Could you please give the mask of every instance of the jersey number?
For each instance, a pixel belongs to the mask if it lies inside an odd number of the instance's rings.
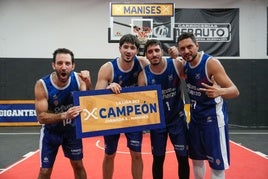
[[[194,109],[196,108],[196,104],[197,104],[196,100],[191,100],[191,108]]]
[[[67,119],[63,120],[63,126],[66,126],[67,124],[71,124],[72,120],[70,119]]]
[[[167,107],[168,111],[170,111],[170,107],[169,102],[166,102]]]

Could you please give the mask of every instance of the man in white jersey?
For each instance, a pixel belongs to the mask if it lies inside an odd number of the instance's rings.
[[[228,169],[230,164],[229,147],[228,120],[227,107],[224,98],[229,99],[239,97],[239,90],[226,73],[219,60],[209,55],[199,51],[199,46],[193,34],[191,33],[182,33],[178,38],[178,50],[180,55],[186,62],[185,66],[186,84],[187,90],[190,100],[190,107],[191,117],[189,125],[189,157],[192,159],[195,179],[204,179],[205,173],[205,165],[204,160],[207,160],[212,170],[211,175],[212,179],[225,179],[225,169]]]

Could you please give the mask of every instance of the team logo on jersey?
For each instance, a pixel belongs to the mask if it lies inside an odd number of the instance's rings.
[[[52,98],[53,98],[53,104],[56,106],[58,106],[59,102],[58,103],[58,98],[56,94],[54,94]]]
[[[54,100],[56,101],[53,101],[53,104],[56,106],[58,106],[59,103],[58,100]]]
[[[49,161],[48,157],[44,157],[43,161],[44,163],[48,163]]]
[[[173,75],[171,74],[172,75],[168,75],[168,80],[171,81],[173,80]]]
[[[151,81],[152,84],[155,84],[156,82],[155,78],[154,80],[153,78]]]
[[[196,80],[200,79],[200,73],[196,73],[198,74],[195,74],[195,79],[198,79]]]
[[[222,164],[221,163],[220,159],[216,159],[216,164],[218,165]]]

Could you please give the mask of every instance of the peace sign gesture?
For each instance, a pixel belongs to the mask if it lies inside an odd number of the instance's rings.
[[[205,92],[206,95],[211,98],[215,98],[219,96],[221,96],[221,89],[222,89],[216,82],[214,78],[214,76],[212,76],[211,79],[212,82],[212,86],[209,85],[204,83],[200,83],[204,86],[204,88],[200,88],[197,90],[204,92]]]

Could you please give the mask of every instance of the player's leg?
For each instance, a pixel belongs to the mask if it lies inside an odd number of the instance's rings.
[[[225,171],[223,170],[218,170],[212,169],[211,172],[211,179],[225,179]]]
[[[40,149],[40,161],[41,165],[40,170],[38,175],[38,179],[49,179],[51,175],[54,163],[58,150],[58,148],[61,142],[58,136],[48,131],[43,127],[41,128],[39,145]]]
[[[191,118],[189,125],[188,135],[189,139],[189,156],[192,160],[194,177],[196,179],[204,179],[205,174],[206,170],[205,160],[207,160],[206,153],[206,152],[203,145],[205,145],[200,141],[203,141],[204,136],[203,135],[203,130],[199,124],[197,123]]]
[[[118,146],[118,142],[119,140],[120,134],[118,134],[116,135],[104,136],[105,148],[105,153],[102,165],[102,169],[103,179],[112,179],[113,174],[114,170],[114,160],[116,155],[116,151]]]
[[[84,167],[83,162],[82,160],[70,160],[72,167],[74,171],[75,179],[86,179],[87,177],[86,171]]]
[[[150,135],[152,149],[153,159],[152,170],[152,174],[154,179],[162,179],[163,177],[163,169],[165,157],[167,141],[167,134],[166,129],[158,129],[156,130],[151,130]]]
[[[130,150],[131,158],[131,168],[133,179],[142,179],[143,173],[143,162],[141,153],[141,149],[143,133],[141,130],[141,132],[137,132],[127,133],[125,134],[127,138],[127,145]]]
[[[52,172],[52,168],[40,168],[39,172],[38,179],[50,179],[50,177]]]
[[[180,179],[189,179],[190,175],[190,169],[188,156],[177,156],[179,165],[178,166],[178,175]]]
[[[179,115],[181,116],[177,119],[174,119],[172,123],[168,125],[168,131],[170,139],[173,145],[178,163],[178,175],[180,179],[189,179],[190,175],[190,169],[188,155],[188,149],[187,130],[187,124],[185,115]]]
[[[63,136],[64,136],[62,144],[62,148],[65,156],[66,157],[70,159],[71,166],[72,166],[75,178],[76,179],[85,179],[87,178],[86,171],[83,164],[82,160],[83,158],[83,150],[82,139],[77,139],[76,137],[75,128],[72,130],[66,131]]]
[[[206,146],[211,148],[207,148],[208,154],[208,156],[212,156],[210,157],[216,160],[212,161],[208,160],[212,171],[211,172],[211,178],[214,179],[224,179],[225,177],[225,170],[229,168],[229,156],[230,158],[229,151],[229,142],[228,125],[224,126],[218,127],[214,127],[209,134],[214,136],[214,138],[211,146]],[[208,142],[210,141],[206,141],[206,144],[210,143]]]
[[[158,155],[153,155],[153,160],[152,169],[153,179],[163,179],[163,168],[165,157],[165,155],[157,156]]]
[[[194,160],[193,158],[192,162],[193,164],[193,168],[194,178],[197,179],[204,179],[206,170],[206,166],[204,160]]]
[[[141,152],[135,152],[131,150],[130,149],[131,158],[132,162],[131,160],[131,171],[133,178],[134,179],[142,179],[143,173],[143,162],[141,154]]]

